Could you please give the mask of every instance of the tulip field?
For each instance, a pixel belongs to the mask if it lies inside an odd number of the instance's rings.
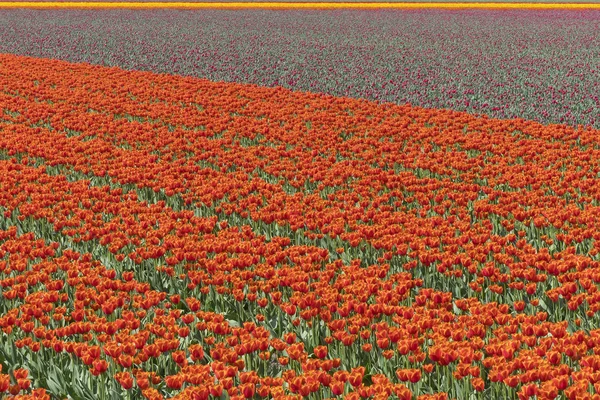
[[[0,9],[0,52],[187,76],[234,83],[246,83],[357,98],[483,114],[496,118],[522,118],[539,122],[600,127],[600,10],[530,10],[449,10],[427,9],[405,10],[277,10],[243,9],[239,10],[117,9],[86,10],[60,9]]]
[[[422,72],[414,61],[428,58],[407,47],[406,91],[390,89],[388,98],[374,99],[384,85],[362,97],[374,76],[397,64],[393,58],[356,61],[330,73],[337,85],[323,77],[311,81],[298,69],[285,78],[292,88],[252,80],[275,78],[282,75],[248,60],[227,79],[215,79],[227,69],[213,62],[212,76],[193,76],[212,67],[202,64],[185,71],[165,71],[166,55],[149,42],[136,53],[89,49],[90,58],[75,51],[72,60],[44,58],[53,47],[61,55],[89,40],[93,26],[82,24],[69,42],[57,35],[35,48],[36,26],[20,42],[10,35],[22,28],[4,24],[0,60],[0,399],[129,399],[321,399],[478,400],[497,399],[600,400],[600,144],[598,89],[598,15],[572,11],[580,23],[558,27],[571,33],[549,58],[572,70],[564,82],[552,76],[551,63],[541,53],[526,52],[518,62],[529,78],[505,78],[506,87],[492,86],[505,64],[467,88],[455,70],[456,100],[430,88],[452,73],[424,62]],[[117,18],[113,30],[169,29],[179,39],[181,25],[126,23]],[[494,111],[488,102],[501,90],[509,107]],[[480,60],[480,72],[505,56],[487,53]],[[349,52],[355,51],[350,39],[322,36]],[[290,46],[292,39],[281,30],[271,48]],[[32,13],[28,10],[0,11],[0,21]],[[247,45],[231,40],[228,48],[211,49],[213,55]],[[464,106],[463,93],[471,93],[475,109]],[[290,58],[318,54],[307,49],[291,53]],[[550,23],[533,20],[533,29],[548,29]],[[553,46],[540,37],[537,45],[549,52]],[[406,104],[412,95],[429,108]],[[477,64],[465,48],[462,63]],[[326,57],[312,65],[319,69],[331,60]],[[49,21],[65,10],[47,11]],[[316,35],[327,31],[327,26],[317,24]],[[470,32],[497,28],[481,25]],[[483,46],[491,46],[492,37],[484,37]],[[363,15],[339,13],[341,19]],[[181,11],[164,11],[158,19]]]

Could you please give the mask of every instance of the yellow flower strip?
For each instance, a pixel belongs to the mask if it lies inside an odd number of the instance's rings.
[[[492,2],[484,3],[425,3],[421,2],[373,3],[313,2],[294,3],[290,2],[0,2],[0,8],[126,8],[252,8],[285,9],[346,9],[350,8],[363,9],[391,8],[404,9],[438,8],[443,9],[565,9],[600,9],[600,3],[496,3]]]

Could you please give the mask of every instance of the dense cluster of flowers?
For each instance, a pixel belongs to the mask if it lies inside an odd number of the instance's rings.
[[[179,9],[190,7],[190,4],[203,5],[197,8],[207,8],[204,4],[217,3],[219,8],[232,8],[230,3],[244,3],[246,8],[256,7],[274,9],[281,8],[280,3],[295,3],[287,8],[304,8],[303,4],[310,3],[310,9],[343,8],[352,8],[353,3],[359,3],[362,8],[374,8],[371,4],[386,3],[381,8],[453,8],[451,3],[441,0],[420,0],[400,1],[376,0],[367,2],[363,0],[303,1],[293,0],[278,0],[274,1],[254,0],[238,0],[234,2],[224,2],[220,0],[187,1],[175,0],[129,0],[125,2],[121,0],[102,0],[102,2],[90,2],[94,3],[121,3],[112,7],[120,7],[124,3],[137,3],[141,2],[148,3],[147,8],[160,7],[164,8],[172,5],[168,3],[186,3],[186,6],[176,5]],[[497,6],[509,4],[509,8],[525,9],[530,8],[556,8],[560,9],[579,8],[597,8],[594,3],[577,0],[530,0],[518,3],[513,0],[495,0],[491,2],[485,2],[473,0],[464,0],[458,3],[464,8],[501,8]],[[38,0],[34,3],[72,3],[72,0]],[[16,3],[31,2],[28,0],[17,0],[9,2],[2,2],[12,5]],[[79,1],[79,3],[88,3],[91,1]],[[78,5],[78,9],[86,6]],[[69,7],[70,5],[63,5],[61,7]],[[33,7],[29,3],[27,7]],[[459,9],[460,6],[453,6]]]
[[[15,398],[74,397],[203,399],[225,395],[231,398],[382,398],[419,399],[467,398],[467,392],[483,398],[600,399],[600,255],[600,166],[600,131],[514,119],[503,121],[446,110],[432,110],[238,84],[217,83],[196,79],[2,54],[0,68],[0,392]]]
[[[173,73],[219,81],[275,86],[334,95],[485,114],[495,118],[523,118],[547,123],[582,124],[600,128],[600,83],[599,53],[600,10],[277,10],[99,10],[92,13],[85,10],[52,10],[2,9],[0,13],[0,52],[164,73]]]

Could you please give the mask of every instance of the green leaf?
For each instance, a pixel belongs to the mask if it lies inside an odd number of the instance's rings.
[[[47,387],[54,395],[58,397],[62,396],[67,393],[66,392],[66,391],[62,384],[61,384],[54,379],[56,378],[48,377],[45,382]]]
[[[539,301],[539,305],[544,311],[549,312],[549,308],[547,304],[543,301],[545,300],[540,299]]]
[[[240,323],[238,321],[231,319],[227,319],[226,321],[228,322],[230,326],[237,328],[241,327],[240,326]]]

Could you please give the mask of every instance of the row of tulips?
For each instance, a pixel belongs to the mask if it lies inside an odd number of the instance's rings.
[[[25,240],[49,240],[59,253],[52,255],[8,242],[9,261],[2,272],[3,314],[10,341],[50,362],[51,352],[70,353],[68,361],[84,365],[100,382],[105,397],[118,390],[139,390],[148,397],[229,395],[242,397],[299,395],[317,398],[334,395],[412,398],[425,393],[462,398],[473,390],[481,396],[557,398],[595,394],[599,265],[594,251],[596,218],[594,150],[598,132],[519,121],[494,121],[451,112],[416,109],[237,85],[230,85],[3,55],[0,64],[4,90],[0,169],[4,228]],[[64,286],[55,288],[64,307],[55,320],[56,307],[25,315],[39,280],[36,259],[45,257]],[[123,364],[118,343],[134,342],[138,334],[144,341]],[[60,385],[45,383],[47,389],[64,396]],[[72,345],[54,347],[56,335]],[[203,387],[210,374],[217,387]],[[69,276],[69,271],[83,270],[85,277]],[[22,69],[19,80],[7,71]]]
[[[33,266],[30,275],[26,265],[20,264],[16,269],[20,274],[16,276],[23,279],[8,278],[2,282],[5,289],[4,296],[8,300],[5,304],[10,308],[6,313],[7,317],[4,321],[4,331],[14,335],[13,327],[30,336],[16,342],[17,347],[27,346],[35,352],[40,351],[40,342],[32,339],[46,339],[46,343],[42,340],[43,346],[59,352],[64,351],[74,352],[85,364],[89,365],[93,375],[99,375],[112,367],[109,363],[98,359],[103,353],[115,359],[117,364],[122,367],[128,367],[134,364],[142,364],[152,357],[160,357],[163,352],[176,349],[170,347],[169,342],[156,340],[147,348],[143,348],[143,354],[135,354],[135,348],[130,348],[134,352],[133,357],[124,357],[117,355],[123,351],[128,352],[125,348],[119,349],[120,345],[111,346],[113,335],[118,343],[136,342],[141,332],[136,332],[133,338],[126,332],[132,328],[140,330],[142,322],[135,322],[135,317],[142,319],[148,316],[147,311],[142,311],[150,308],[166,296],[155,294],[145,299],[140,296],[135,296],[129,301],[128,297],[120,295],[115,271],[102,270],[100,266],[92,264],[92,269],[85,264],[77,263],[72,270],[62,263],[69,260],[82,260],[89,264],[91,257],[89,253],[81,257],[79,253],[67,250],[62,256],[54,257],[51,265],[57,273],[56,263],[60,265],[60,270],[66,271],[68,276],[73,277],[66,280],[69,285],[77,288],[74,293],[61,284],[62,279],[46,282],[47,278],[36,276],[40,268]],[[31,287],[37,285],[40,281],[45,283],[46,288],[51,287],[55,289],[66,290],[68,296],[52,296],[53,300],[67,302],[74,297],[76,304],[72,307],[75,311],[68,315],[63,315],[69,307],[60,307],[60,314],[56,315],[57,309],[47,308],[46,313],[53,312],[52,319],[44,313],[35,317],[42,325],[46,324],[59,325],[53,329],[46,329],[42,327],[35,328],[35,323],[19,323],[22,311],[28,309],[21,304],[22,299],[27,302],[40,297],[35,294],[28,294]],[[276,358],[278,363],[285,366],[290,363],[295,367],[289,377],[296,377],[296,370],[299,366],[293,364],[302,360],[308,361],[304,343],[296,343],[297,334],[292,332],[283,335],[285,341],[275,340],[271,342],[273,350],[285,350],[287,356]],[[190,331],[179,326],[170,330],[180,336],[181,346],[191,352],[189,357],[193,360],[206,353],[217,359],[225,357],[223,348],[219,347],[219,343],[215,343],[214,338],[205,342],[216,347],[210,351],[188,345],[184,338],[193,336],[196,330],[206,330],[206,322],[200,322]],[[56,256],[50,249],[60,249],[56,241],[54,246],[38,249],[40,245],[38,239],[36,246],[28,246],[10,241],[2,246],[6,251],[10,251],[19,256],[25,255],[35,259]],[[71,347],[63,342],[52,341],[56,335],[73,339],[79,343],[83,340],[93,342],[88,345],[90,349]],[[172,352],[172,360],[164,360],[174,364],[188,366],[188,355],[184,352],[178,350]],[[122,276],[132,290],[146,294],[150,285],[141,284],[141,288],[135,286],[132,280],[132,273],[122,272]],[[186,300],[187,306],[190,310],[199,310],[201,303],[198,298],[208,302],[211,301],[200,293],[195,297],[191,297]],[[88,286],[92,286],[99,290],[86,291],[78,285],[77,271],[90,271],[83,280]],[[233,338],[225,340],[229,346],[233,346],[238,356],[248,354],[244,346],[236,345],[238,339]],[[232,334],[228,326],[220,324],[211,327],[209,323],[208,329],[220,335]],[[341,385],[335,382],[331,390],[335,395],[338,390],[346,391],[343,383],[349,378],[345,375],[339,375]],[[260,364],[252,365],[256,361],[261,362],[262,358],[271,359],[267,352],[254,359],[248,359],[248,365],[260,370]],[[334,358],[327,361],[324,367],[326,371],[341,365],[343,361]],[[167,376],[165,380],[167,386],[172,389],[181,388],[175,382],[181,382]],[[165,339],[169,332],[160,331],[152,326],[147,329],[154,335],[161,335],[161,339]],[[327,350],[323,347],[313,349],[320,359],[327,357]],[[126,375],[119,371],[116,376],[120,382],[124,382],[124,387],[129,386]],[[179,293],[169,297],[172,304],[179,304],[181,300]],[[194,317],[187,314],[180,318],[187,323],[194,322]],[[133,326],[123,326],[122,320],[134,318]],[[130,304],[134,308],[142,308],[135,314],[122,309],[127,309]],[[246,366],[244,362],[234,357],[233,363],[238,366]],[[156,311],[156,315],[152,319],[153,324],[162,316],[163,312]],[[199,312],[198,317],[204,320],[210,319],[207,313]],[[14,222],[21,227],[26,225],[27,220],[19,221],[17,217]],[[10,275],[15,275],[13,270],[7,266],[3,272]],[[10,237],[16,234],[17,230],[12,228],[6,236]],[[265,349],[259,344],[255,351],[269,349],[267,340]],[[102,297],[107,288],[112,295],[108,298]],[[148,335],[141,334],[142,340],[141,345],[148,340]],[[313,370],[314,366],[301,366],[301,370]],[[258,328],[252,328],[244,323],[244,327],[258,333]],[[23,238],[30,241],[34,238],[31,233]],[[27,315],[36,315],[36,310],[31,310]],[[67,186],[64,193],[71,191],[72,187]],[[325,380],[325,385],[329,386],[328,378],[320,378]],[[299,331],[299,335],[306,337],[305,332]],[[101,276],[109,281],[103,284]],[[83,321],[91,321],[91,323],[81,325]],[[400,390],[408,393],[404,387],[400,386]],[[32,231],[37,231],[34,226],[30,225]],[[260,332],[266,332],[268,337],[268,331],[263,328]],[[345,325],[335,324],[331,325],[337,327]],[[257,315],[259,321],[265,319]],[[363,386],[357,384],[355,380],[353,386]],[[371,336],[363,333],[364,338]],[[53,189],[58,189],[51,185],[47,185]],[[388,348],[382,344],[378,347]],[[20,284],[21,281],[26,281],[26,284]],[[21,178],[20,183],[27,180]],[[290,327],[297,324],[289,323]],[[116,318],[120,313],[122,318]],[[169,309],[173,305],[164,307]],[[219,315],[221,322],[223,317]],[[373,388],[365,390],[376,390]],[[162,346],[166,346],[162,351]],[[70,269],[73,273],[69,274]],[[259,335],[264,338],[263,334]]]

